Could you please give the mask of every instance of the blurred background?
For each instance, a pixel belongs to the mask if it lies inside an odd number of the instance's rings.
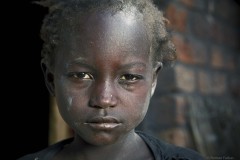
[[[157,89],[151,102],[150,107],[145,119],[137,128],[164,140],[177,145],[191,148],[198,151],[208,159],[213,159],[220,158],[240,160],[240,139],[238,138],[240,134],[240,17],[240,2],[237,0],[155,0],[156,3],[170,22],[168,26],[177,49],[178,60],[173,67],[166,68],[160,72]],[[39,37],[39,33],[41,22],[47,11],[43,8],[32,4],[30,0],[12,2],[3,6],[8,9],[2,22],[2,26],[7,28],[5,33],[7,37],[5,40],[8,43],[2,47],[7,47],[6,60],[10,66],[4,65],[3,70],[6,71],[3,78],[8,86],[5,92],[7,96],[3,100],[8,102],[7,111],[9,118],[3,120],[5,131],[4,133],[7,141],[5,145],[7,151],[14,152],[11,155],[7,154],[8,159],[15,159],[25,154],[37,151],[57,141],[71,136],[72,132],[66,125],[59,116],[54,99],[50,98],[44,83],[43,77],[40,66],[40,53],[42,42]]]
[[[229,0],[158,0],[157,2],[170,22],[169,26],[173,36],[173,41],[177,48],[178,60],[173,68],[166,69],[159,75],[158,88],[156,92],[146,119],[140,127],[147,132],[166,140],[177,145],[189,147],[199,151],[208,159],[231,159],[240,160],[240,139],[238,138],[240,134],[240,17],[240,6],[239,1]]]

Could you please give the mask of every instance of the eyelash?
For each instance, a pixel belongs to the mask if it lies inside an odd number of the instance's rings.
[[[129,83],[133,83],[139,80],[143,79],[143,76],[134,74],[125,74],[121,76],[119,80],[121,81],[119,82],[124,82],[125,83],[126,82],[127,83],[131,82]]]
[[[133,83],[138,81],[144,78],[143,77],[143,76],[135,74],[125,74],[121,76],[120,75],[119,82],[122,83]],[[91,74],[87,72],[72,72],[68,74],[68,77],[76,79],[87,80],[94,80],[94,76]]]
[[[68,77],[76,79],[89,80],[89,79],[93,80],[94,78],[90,73],[86,72],[72,72],[68,74]]]

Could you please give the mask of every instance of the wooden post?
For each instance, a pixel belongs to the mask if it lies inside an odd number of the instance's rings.
[[[68,126],[62,118],[60,114],[54,97],[50,97],[50,106],[49,128],[49,137],[48,141],[49,145],[50,145],[59,141],[73,136],[73,133],[69,126]]]

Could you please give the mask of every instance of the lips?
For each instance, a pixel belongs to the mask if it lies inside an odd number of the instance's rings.
[[[112,117],[97,117],[93,118],[86,122],[89,123],[120,123],[116,118]]]
[[[121,124],[116,118],[112,117],[96,117],[94,118],[93,118],[89,120],[85,123],[84,124],[94,129],[104,130],[108,130],[113,129],[121,125]]]

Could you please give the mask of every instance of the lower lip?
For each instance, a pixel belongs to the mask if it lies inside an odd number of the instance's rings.
[[[95,129],[104,130],[113,129],[121,125],[121,123],[83,123],[86,125],[90,126],[90,127]]]

